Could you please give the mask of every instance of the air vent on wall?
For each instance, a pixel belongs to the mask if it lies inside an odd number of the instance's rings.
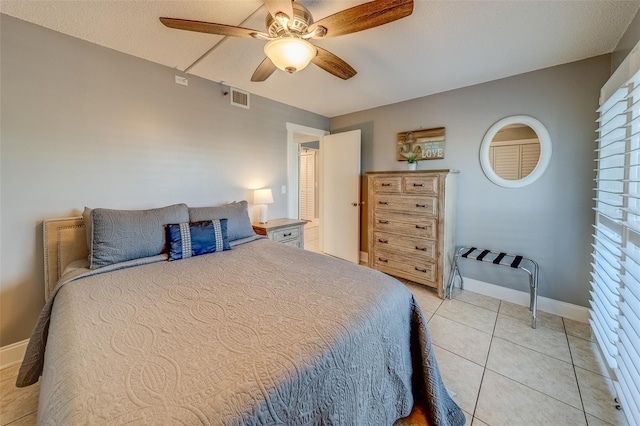
[[[231,105],[232,105],[248,109],[250,108],[250,94],[247,92],[231,87],[230,90],[230,101]]]

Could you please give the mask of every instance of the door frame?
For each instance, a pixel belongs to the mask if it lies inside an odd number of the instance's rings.
[[[298,182],[299,164],[298,160],[299,146],[303,142],[297,142],[294,137],[294,133],[298,133],[318,136],[320,141],[320,152],[322,148],[322,138],[330,133],[329,131],[300,125],[294,123],[286,122],[287,136],[287,178],[288,206],[287,210],[289,218],[298,218],[299,212],[299,198],[298,194],[299,188]],[[322,192],[319,200],[322,205]],[[320,216],[320,222],[322,225],[322,219]],[[321,216],[321,208],[319,212]]]

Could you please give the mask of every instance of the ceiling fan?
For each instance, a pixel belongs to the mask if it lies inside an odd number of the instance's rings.
[[[251,81],[258,82],[264,81],[278,68],[289,73],[294,73],[303,69],[311,62],[333,75],[346,80],[358,73],[346,62],[323,48],[311,44],[308,40],[340,36],[372,28],[392,22],[410,15],[413,10],[413,0],[374,0],[339,12],[315,22],[309,10],[299,3],[292,0],[265,0],[264,3],[269,13],[266,18],[267,33],[252,29],[215,23],[163,17],[159,20],[167,27],[197,32],[236,37],[261,39],[268,41],[264,48],[266,57],[254,72]]]

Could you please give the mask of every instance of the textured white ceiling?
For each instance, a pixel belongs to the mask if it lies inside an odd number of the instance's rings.
[[[640,0],[548,1],[436,1],[416,0],[413,14],[399,21],[363,32],[314,42],[349,62],[359,73],[345,82],[313,66],[291,76],[278,70],[264,83],[250,83],[251,74],[263,58],[264,40],[229,38],[190,70],[190,74],[231,85],[265,97],[330,117],[428,95],[612,52],[640,6]],[[152,1],[101,0],[95,1],[1,0],[0,12],[85,40],[171,67],[184,70],[223,38],[219,36],[167,29],[157,19],[163,16],[238,25],[262,5],[260,0]],[[312,13],[316,20],[365,1],[323,0],[300,0]],[[265,7],[242,26],[264,30]]]

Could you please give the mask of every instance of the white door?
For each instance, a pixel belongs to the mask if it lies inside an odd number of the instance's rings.
[[[360,203],[361,130],[352,131],[324,136],[321,142],[322,162],[321,207],[321,217],[322,251],[327,254],[359,264],[360,222]]]

